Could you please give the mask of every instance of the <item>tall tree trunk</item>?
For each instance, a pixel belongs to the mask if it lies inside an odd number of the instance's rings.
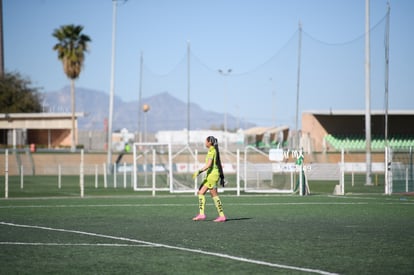
[[[71,151],[74,152],[76,148],[75,139],[75,80],[73,79],[71,79],[71,100],[72,118],[72,123],[71,140],[72,138],[71,145]]]

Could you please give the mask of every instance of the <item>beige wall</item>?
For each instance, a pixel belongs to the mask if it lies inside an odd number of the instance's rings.
[[[0,114],[0,129],[6,131],[15,130],[27,130],[27,144],[35,144],[39,146],[52,147],[58,147],[62,146],[66,147],[71,145],[72,114],[60,113],[18,113],[14,114]],[[75,116],[75,140],[77,144],[77,119],[83,116],[83,113],[77,113]],[[4,143],[10,144],[10,139],[8,142],[4,141]]]
[[[64,146],[71,146],[71,129],[61,129],[43,130],[35,129],[33,130],[28,130],[27,138],[28,140],[28,144],[32,144],[40,145],[48,147],[50,145],[51,148],[59,147]]]
[[[323,141],[325,136],[328,134],[326,130],[319,122],[314,116],[312,113],[302,113],[302,134],[305,136],[309,136],[313,145],[313,150],[317,152],[320,152],[324,150]]]

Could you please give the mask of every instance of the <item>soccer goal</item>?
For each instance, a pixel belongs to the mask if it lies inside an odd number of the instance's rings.
[[[172,157],[175,167],[173,180],[171,186],[171,192],[176,193],[196,193],[198,190],[198,185],[201,179],[200,180],[198,176],[194,181],[192,177],[193,172],[199,169],[200,165],[198,161],[198,151],[190,148],[189,145],[185,145],[185,146],[175,152]]]
[[[386,176],[386,187],[385,194],[402,193],[407,193],[414,192],[414,177],[413,148],[411,147],[409,148],[400,148],[398,149],[386,148],[385,162],[387,167],[385,172]]]
[[[269,157],[269,154],[262,151],[252,146],[246,146],[244,154],[244,165],[240,168],[244,169],[241,172],[241,179],[244,183],[244,192],[271,193],[294,193],[294,183],[297,176],[295,163],[280,163],[272,161]]]
[[[197,182],[192,179],[192,173],[198,169],[197,155],[197,151],[193,152],[189,146],[184,147],[173,154],[171,144],[163,143],[134,143],[133,148],[133,156],[134,160],[133,167],[133,183],[135,191],[152,191],[153,196],[157,191],[167,191],[171,193],[179,193],[196,192],[198,189]]]
[[[173,176],[173,168],[171,150],[171,144],[157,143],[133,143],[133,182],[135,191],[151,191],[154,196],[156,191],[171,191]]]

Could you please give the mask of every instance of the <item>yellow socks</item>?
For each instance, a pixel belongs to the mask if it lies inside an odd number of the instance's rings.
[[[218,212],[219,216],[223,217],[224,216],[223,207],[223,206],[219,197],[218,196],[214,196],[216,197],[213,197],[213,200]]]
[[[220,217],[224,217],[224,215],[223,206],[219,197],[217,196],[216,196],[212,198],[216,207],[217,210]],[[205,195],[200,195],[199,193],[198,197],[199,201],[199,213],[200,215],[204,215],[205,213],[205,208],[206,200]]]
[[[205,207],[205,201],[206,203],[205,195],[198,195],[199,201],[199,213],[202,215],[206,214],[204,213]]]

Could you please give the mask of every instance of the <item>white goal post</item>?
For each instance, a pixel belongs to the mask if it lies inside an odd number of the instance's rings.
[[[132,173],[133,189],[136,191],[152,191],[153,197],[156,192],[162,191],[172,193],[197,193],[199,182],[192,180],[192,173],[199,168],[197,149],[194,153],[190,148],[185,147],[174,154],[172,152],[172,147],[170,143],[155,143],[134,143],[132,148],[133,150],[133,160]],[[244,161],[240,159],[240,152],[237,153],[237,159],[236,168],[233,173],[228,169],[228,178],[235,179],[230,182],[228,186],[219,189],[222,191],[236,191],[239,196],[241,190],[247,193],[294,193],[299,189],[297,185],[301,183],[300,178],[300,174],[301,166],[291,163],[276,161],[270,158],[268,154],[252,146],[246,146],[244,154]],[[227,169],[234,167],[227,159]],[[243,185],[239,184],[244,181]]]
[[[173,173],[173,169],[171,149],[171,144],[165,143],[133,143],[133,183],[135,191],[151,191],[154,196],[156,191],[168,191],[172,192]]]
[[[132,170],[133,174],[132,180],[135,191],[152,191],[152,195],[159,191],[164,191],[172,193],[196,193],[198,189],[198,182],[192,179],[193,172],[200,168],[197,160],[198,156],[197,150],[193,151],[188,145],[184,147],[173,154],[171,143],[155,143],[133,143],[133,166]]]
[[[241,174],[241,177],[244,182],[244,192],[267,193],[294,193],[294,186],[295,178],[297,178],[297,166],[293,163],[286,163],[276,162],[269,157],[269,155],[253,146],[246,146],[244,153],[244,161],[243,170]]]
[[[385,151],[385,182],[386,180],[385,189],[385,194],[390,195],[396,193],[410,193],[414,192],[414,152],[412,147],[398,148],[391,148],[387,147]]]

